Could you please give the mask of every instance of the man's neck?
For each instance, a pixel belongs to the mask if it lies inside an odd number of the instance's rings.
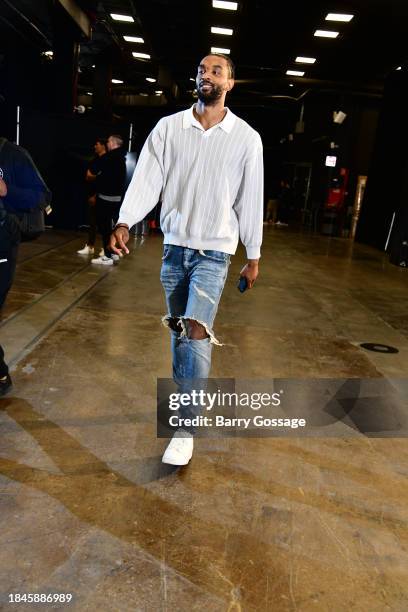
[[[227,112],[227,110],[224,106],[225,99],[221,99],[212,105],[205,105],[202,101],[198,100],[193,110],[194,115],[201,124],[205,130],[206,130],[221,122],[224,118]]]

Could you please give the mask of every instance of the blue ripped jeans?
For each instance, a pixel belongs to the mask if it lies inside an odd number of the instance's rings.
[[[230,254],[213,250],[202,251],[173,245],[164,245],[163,260],[160,278],[165,292],[168,312],[162,321],[168,324],[171,319],[179,323],[180,331],[171,330],[171,342],[173,365],[173,378],[181,394],[195,389],[194,380],[207,379],[210,373],[212,345],[221,343],[216,339],[212,328],[227,275],[230,262]],[[193,320],[204,326],[208,337],[201,340],[189,339],[187,320]],[[189,418],[198,415],[197,408],[189,405],[180,409],[180,416]],[[202,387],[202,381],[198,386]]]

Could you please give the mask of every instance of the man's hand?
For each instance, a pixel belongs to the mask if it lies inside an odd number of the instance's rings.
[[[125,246],[129,239],[129,232],[128,228],[124,226],[120,226],[114,230],[111,236],[110,240],[110,244],[109,244],[111,251],[119,255],[124,254],[129,254],[129,249]]]
[[[95,206],[96,204],[96,195],[93,195],[88,198],[88,204],[91,206]]]
[[[4,180],[0,178],[0,197],[5,197],[7,194],[7,186]]]
[[[243,268],[240,273],[240,276],[247,279],[248,289],[252,288],[257,278],[258,274],[258,264],[259,260],[248,260],[248,262]]]

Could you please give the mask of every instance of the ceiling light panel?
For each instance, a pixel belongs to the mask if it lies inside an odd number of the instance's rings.
[[[337,38],[339,34],[340,33],[335,31],[321,30],[317,30],[314,32],[314,36],[316,37],[333,38]]]
[[[329,13],[328,13],[325,19],[326,21],[345,22],[349,22],[353,19],[354,15],[352,14]]]
[[[215,53],[228,54],[226,55],[230,54],[230,49],[224,48],[215,47],[211,47],[211,53]]]
[[[110,81],[114,84],[123,84],[124,82],[123,80],[115,79],[114,78]]]
[[[115,14],[110,14],[112,19],[116,21],[127,22],[131,23],[135,21],[134,20],[133,17],[129,15]]]
[[[288,70],[286,71],[286,75],[295,76],[300,76],[300,77],[304,76],[305,72],[304,71]]]
[[[132,52],[132,56],[139,59],[149,59],[152,57],[148,54],[139,52]]]
[[[156,81],[156,79],[151,77],[146,77],[146,79],[148,82],[155,83]]]
[[[123,36],[123,37],[125,41],[135,43],[144,43],[144,39],[140,37],[130,36],[125,36],[127,35]]]
[[[211,29],[211,33],[215,34],[228,35],[230,36],[233,35],[233,31],[232,29],[219,27],[212,26]]]
[[[313,64],[316,62],[316,58],[300,56],[299,56],[295,58],[296,63]]]
[[[238,4],[237,2],[233,2],[221,0],[213,0],[212,3],[213,8],[215,8],[227,10],[232,10],[236,11],[238,8]]]

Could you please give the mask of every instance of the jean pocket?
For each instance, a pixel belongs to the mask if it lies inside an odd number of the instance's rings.
[[[169,245],[165,244],[163,248],[163,252],[162,261],[166,260],[170,255],[171,247],[171,245]]]
[[[228,253],[222,252],[215,250],[200,250],[199,252],[201,256],[207,259],[221,263],[229,263],[230,259],[230,255]]]

